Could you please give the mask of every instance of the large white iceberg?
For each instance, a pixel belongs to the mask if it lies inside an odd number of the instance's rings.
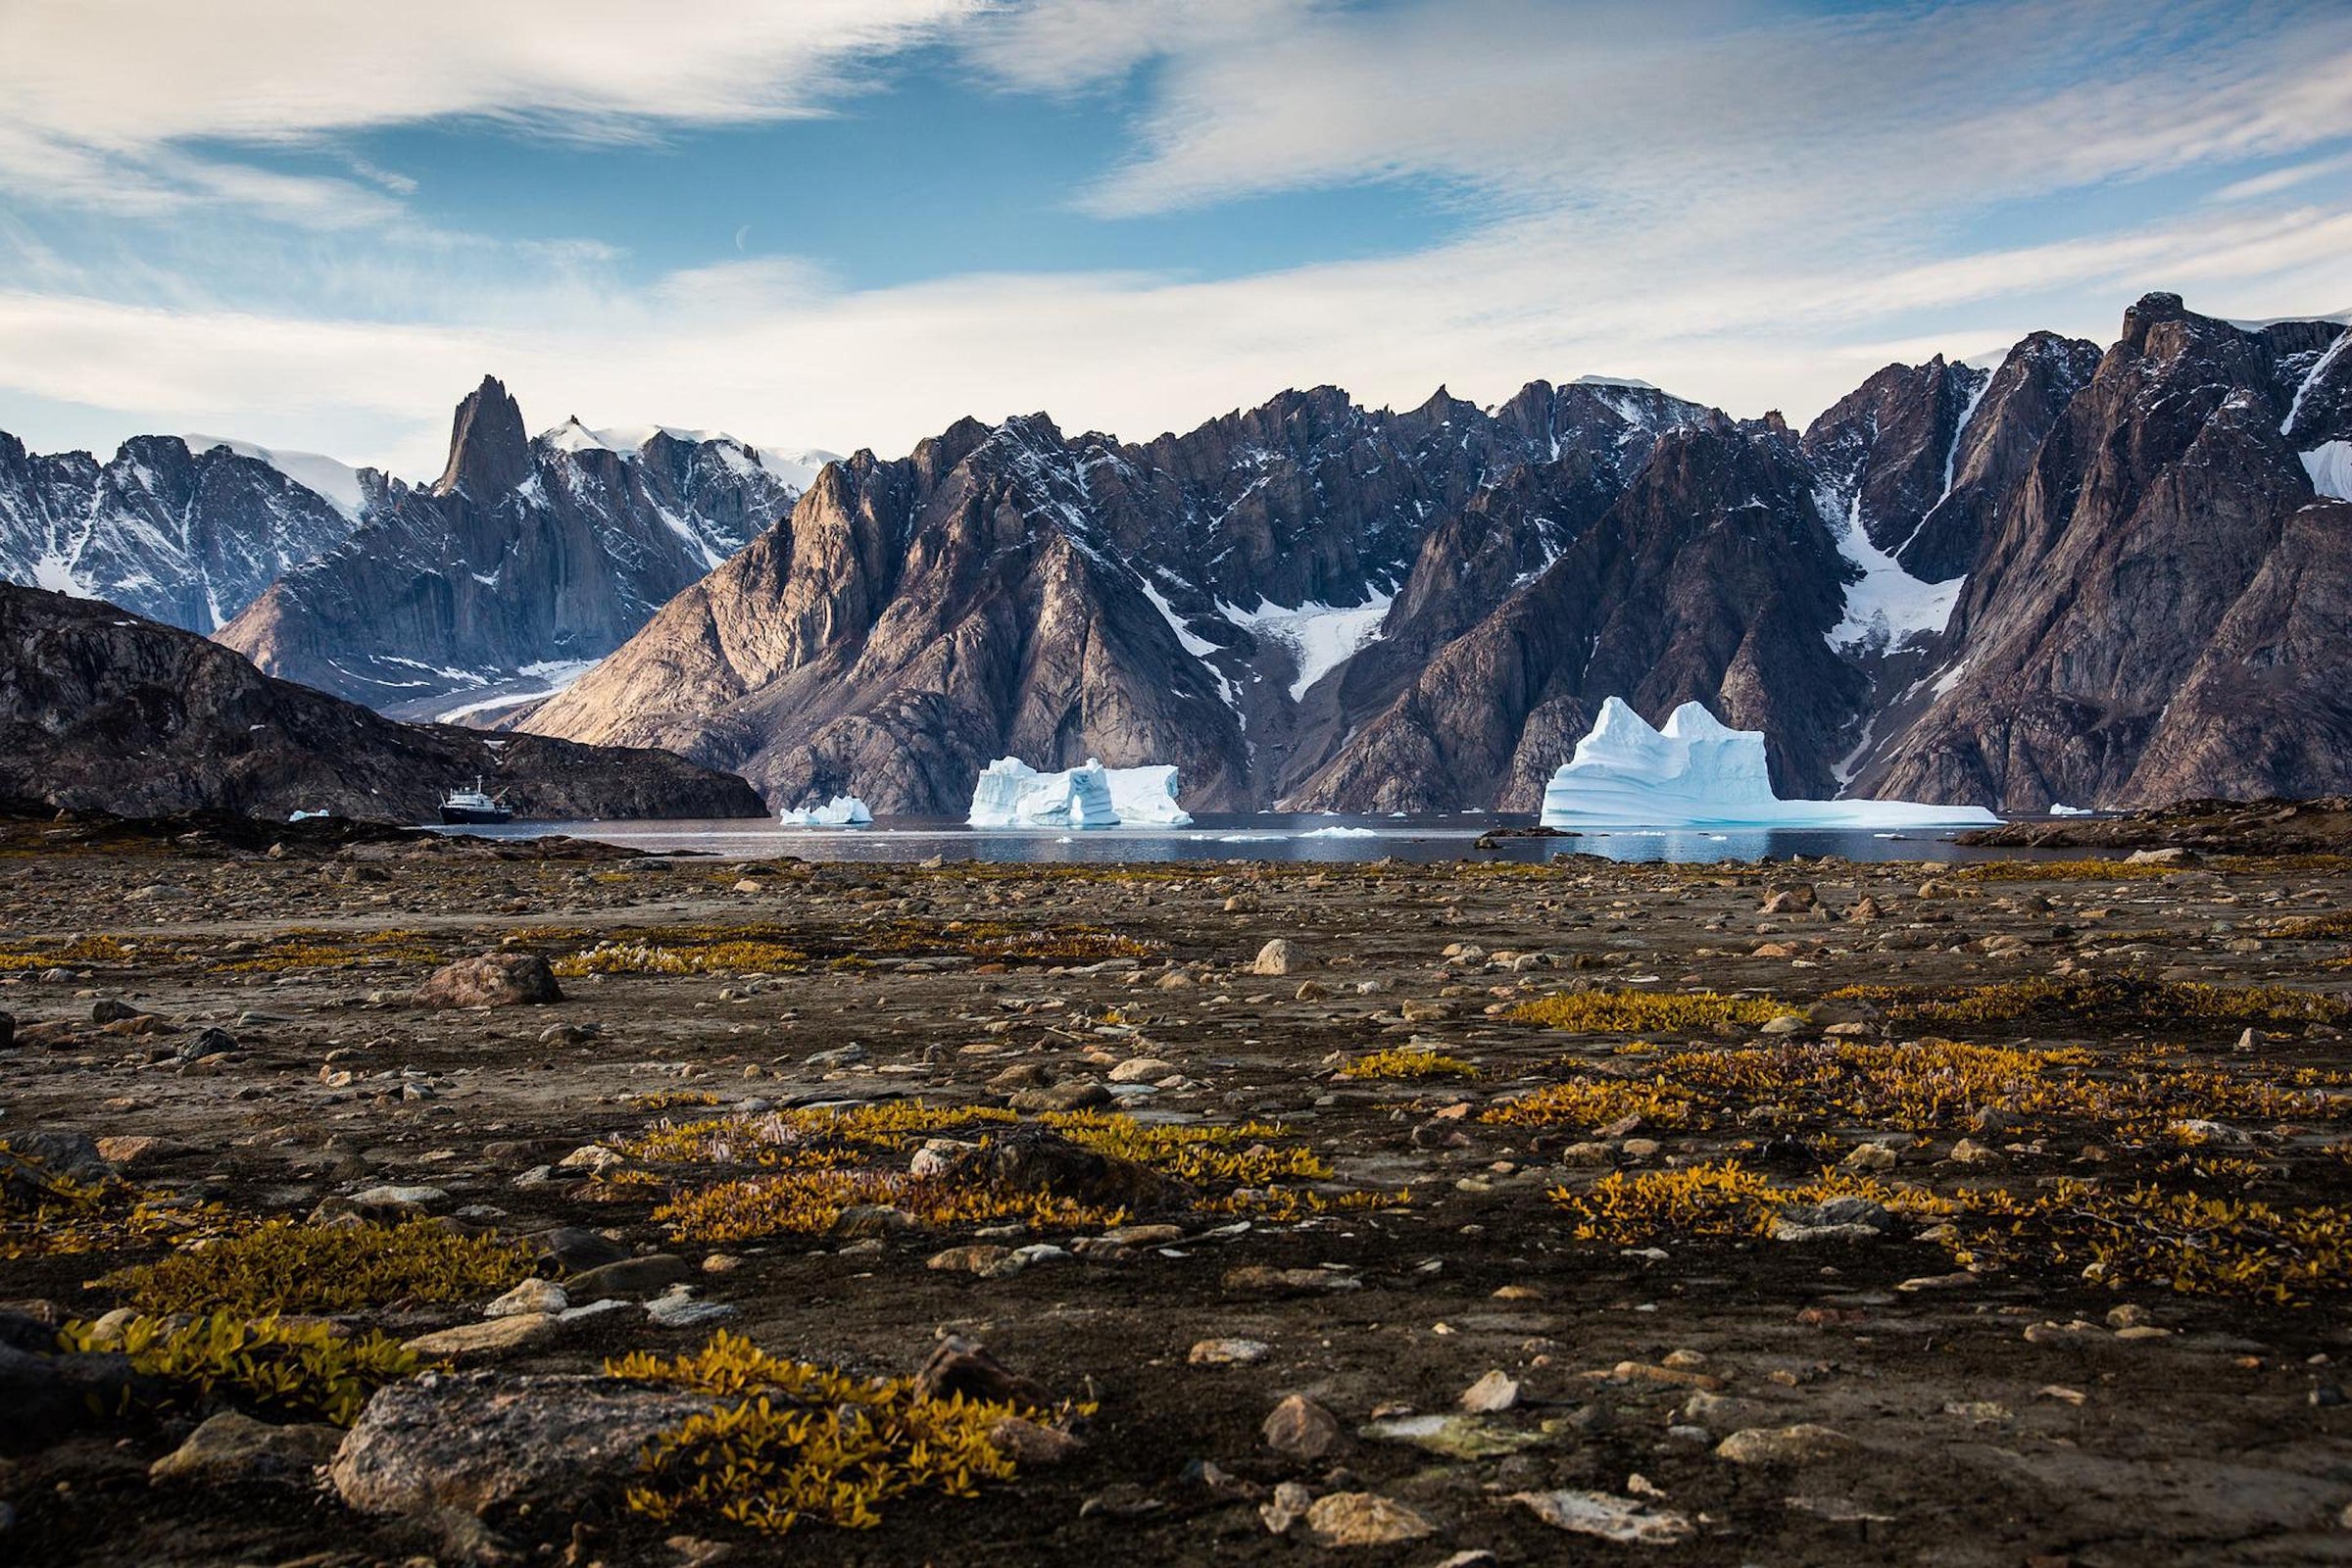
[[[974,827],[1054,828],[1088,828],[1141,825],[1187,826],[1194,819],[1177,805],[1178,769],[1171,765],[1112,769],[1092,759],[1082,766],[1057,773],[1041,773],[1013,757],[994,760],[977,780],[968,821]]]
[[[817,827],[866,826],[874,821],[863,800],[851,796],[835,796],[828,803],[780,811],[780,823],[785,826]]]
[[[1771,790],[1763,733],[1729,729],[1699,703],[1686,703],[1673,711],[1662,730],[1653,728],[1622,700],[1607,698],[1590,733],[1578,744],[1573,760],[1556,770],[1544,792],[1541,823],[1555,828],[1637,826],[1732,826],[1876,828],[1992,823],[1999,820],[1985,808],[1867,800],[1780,800]]]

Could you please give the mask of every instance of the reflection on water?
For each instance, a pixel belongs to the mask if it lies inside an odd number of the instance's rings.
[[[1555,837],[1496,839],[1489,850],[1475,847],[1482,833],[1532,826],[1533,816],[1486,813],[1387,817],[1263,813],[1200,815],[1192,827],[1057,830],[974,829],[956,820],[883,817],[870,829],[785,828],[770,819],[535,822],[451,829],[491,838],[524,838],[560,832],[659,853],[696,853],[725,858],[763,858],[789,854],[812,860],[910,861],[935,857],[1000,861],[1101,862],[1131,860],[1447,860],[1462,858],[1539,861],[1560,853],[1585,853],[1620,860],[1740,861],[1834,855],[1856,860],[1953,860],[2013,856],[2017,852],[1976,850],[1950,843],[1948,833],[1921,829],[1906,835],[1849,829],[1783,830],[1617,829]]]

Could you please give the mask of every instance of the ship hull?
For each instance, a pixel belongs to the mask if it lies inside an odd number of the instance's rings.
[[[510,822],[513,818],[513,811],[504,809],[484,809],[444,806],[439,809],[443,825],[490,825]]]

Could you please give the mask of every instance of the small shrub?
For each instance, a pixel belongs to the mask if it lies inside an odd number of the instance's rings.
[[[1042,1194],[995,1192],[984,1188],[957,1187],[880,1170],[806,1170],[721,1183],[681,1193],[653,1212],[653,1220],[667,1225],[674,1241],[713,1244],[734,1243],[786,1234],[827,1234],[847,1207],[887,1204],[906,1212],[914,1223],[932,1227],[1021,1222],[1043,1230],[1076,1230],[1115,1225],[1125,1220],[1125,1210],[1100,1208]]]
[[[1682,993],[1622,992],[1568,993],[1519,1004],[1509,1015],[1515,1019],[1577,1033],[1668,1032],[1705,1028],[1720,1022],[1759,1025],[1777,1016],[1794,1013],[1799,1009],[1779,1002],[1729,997],[1711,992]]]
[[[861,1381],[833,1370],[769,1356],[747,1340],[721,1333],[700,1354],[662,1361],[641,1352],[607,1363],[612,1376],[681,1386],[732,1399],[659,1435],[646,1450],[626,1502],[632,1510],[662,1523],[710,1517],[765,1534],[781,1534],[804,1522],[862,1530],[880,1524],[883,1503],[921,1491],[958,1498],[974,1497],[984,1482],[1012,1480],[1015,1464],[990,1442],[990,1430],[1008,1417],[1048,1421],[1069,1416],[1013,1404],[927,1396],[906,1379]]]
[[[143,1314],[102,1336],[92,1322],[71,1321],[59,1333],[60,1348],[73,1351],[113,1350],[128,1355],[133,1371],[162,1385],[154,1407],[196,1413],[222,1399],[277,1419],[318,1419],[348,1427],[375,1390],[419,1371],[421,1358],[379,1332],[348,1337],[326,1323],[287,1323],[272,1315],[250,1319],[222,1312],[178,1323]]]
[[[1414,1080],[1445,1077],[1475,1079],[1481,1076],[1480,1068],[1467,1060],[1427,1050],[1387,1049],[1368,1054],[1340,1069],[1339,1076],[1353,1079]]]
[[[402,1302],[430,1303],[468,1300],[497,1294],[531,1274],[532,1253],[526,1246],[493,1236],[463,1237],[428,1220],[415,1220],[392,1226],[316,1226],[273,1220],[238,1235],[180,1250],[152,1264],[120,1271],[100,1281],[146,1310],[161,1312],[224,1312],[256,1317],[282,1311],[329,1313]]]

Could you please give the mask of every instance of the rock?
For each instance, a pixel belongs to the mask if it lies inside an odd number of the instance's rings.
[[[586,1302],[609,1297],[647,1298],[692,1276],[693,1270],[684,1259],[674,1254],[658,1253],[646,1256],[626,1258],[595,1267],[573,1276],[565,1284],[566,1295],[575,1302]]]
[[[1316,1544],[1328,1548],[1392,1544],[1424,1539],[1436,1533],[1436,1526],[1411,1508],[1376,1494],[1357,1492],[1330,1494],[1311,1502],[1303,1517]]]
[[[1172,1062],[1153,1057],[1139,1057],[1120,1062],[1108,1072],[1108,1080],[1115,1083],[1148,1083],[1171,1076],[1178,1070]]]
[[[1803,1464],[1838,1456],[1853,1450],[1857,1446],[1851,1439],[1832,1429],[1807,1422],[1780,1428],[1750,1428],[1731,1433],[1714,1449],[1717,1456],[1738,1464]]]
[[[1549,1439],[1540,1431],[1521,1430],[1472,1414],[1425,1414],[1395,1417],[1369,1423],[1360,1429],[1361,1435],[1379,1441],[1404,1443],[1442,1456],[1465,1461],[1500,1456],[1544,1444]]]
[[[1775,1241],[1796,1243],[1875,1241],[1893,1228],[1892,1213],[1874,1200],[1858,1197],[1843,1197],[1809,1205],[1789,1205],[1776,1216],[1771,1234]]]
[[[1621,1544],[1671,1545],[1687,1541],[1695,1533],[1692,1524],[1682,1514],[1666,1511],[1652,1512],[1645,1501],[1599,1493],[1567,1490],[1542,1493],[1517,1493],[1510,1497],[1551,1527]]]
[[[463,1361],[493,1358],[530,1348],[553,1340],[560,1330],[556,1316],[544,1311],[516,1313],[461,1325],[425,1334],[406,1342],[404,1348],[427,1358]]]
[[[969,1273],[981,1278],[1003,1278],[1018,1272],[1027,1265],[1010,1247],[989,1244],[970,1244],[951,1248],[934,1254],[926,1260],[926,1268],[937,1271]]]
[[[239,1041],[226,1031],[216,1027],[206,1027],[178,1048],[177,1056],[182,1062],[190,1062],[241,1050]]]
[[[1766,1020],[1760,1027],[1760,1033],[1770,1036],[1788,1036],[1806,1032],[1810,1026],[1807,1020],[1799,1014],[1784,1013]],[[1787,956],[1788,952],[1774,955],[1761,955],[1771,956]]]
[[[1061,1112],[1094,1108],[1109,1104],[1113,1098],[1103,1084],[1091,1078],[1075,1077],[1054,1084],[1018,1092],[1008,1099],[1009,1108],[1027,1113]]]
[[[2189,865],[2198,863],[2200,858],[2194,851],[2176,846],[2163,848],[2134,850],[2124,858],[2126,864]]]
[[[148,1469],[150,1483],[197,1482],[218,1484],[271,1478],[307,1482],[315,1468],[331,1460],[344,1435],[340,1429],[322,1424],[271,1425],[233,1411],[224,1411],[204,1420],[174,1451],[156,1460]]]
[[[943,1180],[1019,1193],[1040,1193],[1096,1206],[1123,1208],[1131,1212],[1183,1207],[1190,1200],[1190,1187],[1141,1164],[1092,1152],[1044,1127],[1020,1126],[955,1157]]]
[[[120,1169],[132,1170],[157,1163],[173,1156],[190,1152],[190,1146],[166,1137],[147,1135],[124,1135],[98,1138],[95,1142],[96,1152],[106,1162]]]
[[[1968,1166],[1992,1165],[2001,1163],[2001,1157],[1995,1151],[1972,1139],[1962,1138],[1955,1143],[1947,1157],[1954,1163]]]
[[[444,1507],[474,1515],[504,1505],[527,1503],[536,1508],[579,1506],[620,1485],[635,1471],[645,1445],[657,1434],[711,1407],[710,1396],[597,1377],[431,1373],[376,1392],[335,1454],[330,1477],[344,1503],[365,1513],[422,1514]]]
[[[116,1173],[91,1137],[79,1132],[28,1129],[0,1130],[0,1149],[37,1165],[40,1173],[50,1177],[63,1177],[79,1184],[94,1185],[108,1180]],[[0,1162],[0,1184],[6,1183],[5,1162]]]
[[[1866,1173],[1880,1173],[1893,1169],[1898,1160],[1894,1151],[1880,1143],[1864,1143],[1854,1147],[1840,1163],[1843,1168]]]
[[[966,1399],[1015,1403],[1043,1408],[1052,1402],[1052,1396],[1040,1384],[1007,1368],[981,1345],[951,1334],[940,1342],[914,1377],[918,1391],[928,1396],[943,1398],[961,1394]]]
[[[736,1315],[738,1308],[731,1304],[699,1299],[693,1294],[693,1288],[683,1284],[674,1284],[662,1294],[645,1303],[645,1311],[656,1326],[674,1330],[699,1327]]]
[[[1268,941],[1262,946],[1250,963],[1250,973],[1262,976],[1288,976],[1302,962],[1301,956],[1287,939],[1276,938]]]
[[[564,999],[545,958],[531,954],[504,952],[486,954],[448,964],[432,972],[415,994],[415,1004],[425,1007],[444,1008],[554,1004]]]
[[[118,1409],[138,1382],[125,1355],[110,1353],[38,1353],[0,1344],[0,1410],[7,1414],[0,1426],[0,1449],[38,1448],[86,1424],[102,1419],[100,1412]]]
[[[1228,1270],[1222,1278],[1222,1286],[1228,1292],[1276,1296],[1309,1295],[1361,1289],[1360,1279],[1338,1271],[1309,1268],[1278,1268],[1265,1265],[1243,1265]]]
[[[1884,917],[1883,908],[1875,897],[1866,895],[1855,903],[1847,911],[1845,919],[1857,923],[1867,923]]]
[[[1330,1411],[1302,1396],[1293,1395],[1283,1398],[1261,1424],[1261,1437],[1266,1446],[1293,1457],[1310,1460],[1320,1458],[1334,1447],[1342,1435],[1339,1421]]]
[[[1260,1519],[1271,1533],[1281,1536],[1305,1515],[1313,1500],[1312,1494],[1308,1488],[1297,1482],[1284,1482],[1277,1485],[1270,1498],[1259,1506]]]
[[[828,1235],[845,1240],[874,1239],[898,1235],[914,1227],[913,1217],[902,1209],[890,1204],[858,1204],[844,1208],[828,1231]],[[936,1174],[945,1167],[944,1162],[932,1172],[916,1170],[913,1175]]]
[[[1081,1440],[1066,1432],[1018,1417],[1004,1417],[994,1423],[987,1434],[990,1444],[1019,1465],[1053,1465],[1074,1456],[1086,1446]]]
[[[148,1015],[144,1010],[132,1006],[116,999],[107,998],[99,1000],[92,1004],[90,1011],[91,1022],[102,1026],[131,1021]]]
[[[383,1185],[367,1189],[352,1196],[347,1201],[356,1208],[422,1209],[432,1204],[446,1200],[449,1195],[445,1189],[424,1185]]]
[[[1518,1402],[1520,1384],[1500,1370],[1489,1371],[1460,1395],[1459,1403],[1464,1410],[1474,1413],[1492,1413],[1509,1409]]]
[[[1246,1339],[1213,1339],[1195,1343],[1188,1355],[1188,1363],[1194,1365],[1255,1365],[1267,1359],[1271,1353],[1271,1347],[1262,1342]]]
[[[591,1230],[567,1226],[555,1228],[530,1238],[538,1248],[536,1261],[541,1270],[566,1274],[577,1274],[628,1258],[628,1250],[621,1244]]]
[[[10,1049],[15,1044],[16,1022],[13,1014],[0,1010],[0,1050]]]
[[[484,1317],[497,1318],[532,1314],[550,1314],[564,1311],[570,1304],[567,1294],[563,1287],[549,1280],[534,1278],[523,1282],[493,1300],[484,1309]]]

